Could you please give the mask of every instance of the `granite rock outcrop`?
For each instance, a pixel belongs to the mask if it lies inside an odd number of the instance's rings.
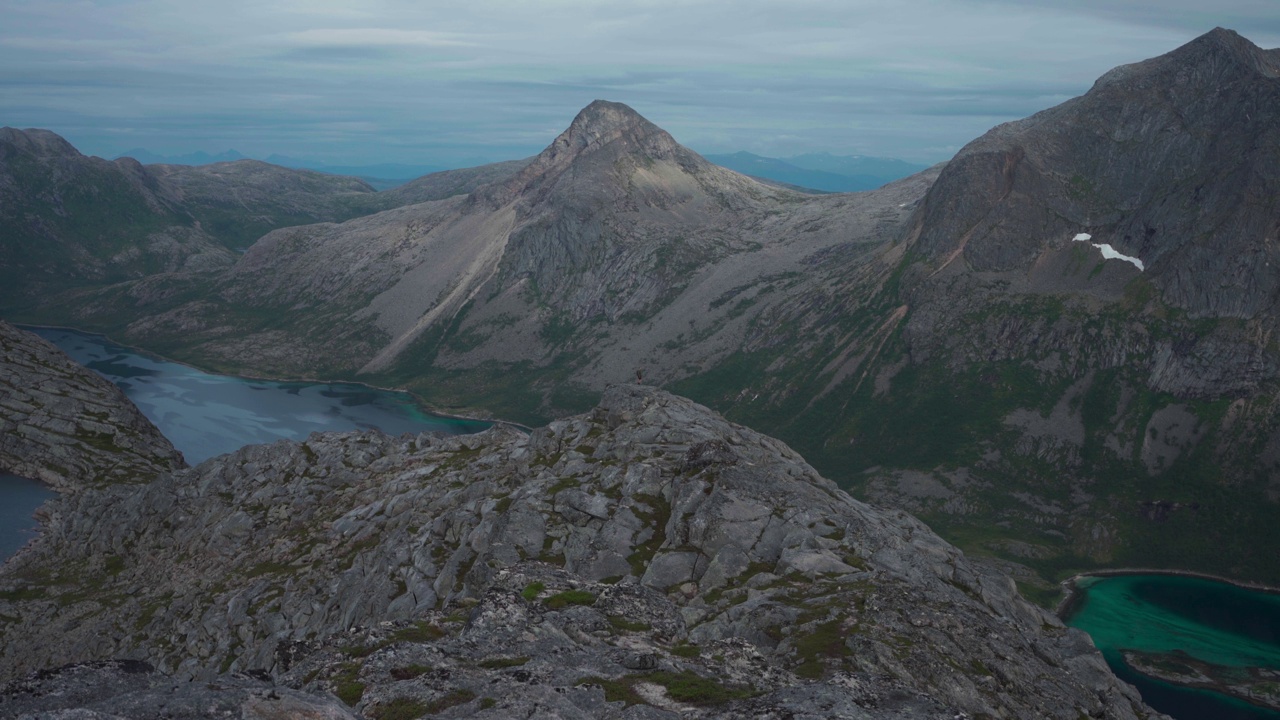
[[[62,492],[74,492],[105,483],[144,483],[160,473],[186,467],[181,454],[115,385],[72,361],[63,352],[40,337],[0,320],[0,471],[43,481]]]
[[[1020,597],[1009,579],[974,564],[908,514],[865,506],[822,477],[784,444],[728,422],[700,405],[646,386],[613,386],[594,410],[526,433],[501,425],[475,436],[386,436],[376,432],[314,435],[306,441],[249,447],[138,486],[105,486],[60,499],[39,542],[0,570],[0,664],[16,689],[7,701],[47,710],[21,690],[25,673],[71,663],[125,659],[217,685],[229,673],[249,673],[310,694],[331,692],[368,717],[404,708],[463,716],[652,717],[1149,717],[1136,692],[1113,677],[1086,637]]]

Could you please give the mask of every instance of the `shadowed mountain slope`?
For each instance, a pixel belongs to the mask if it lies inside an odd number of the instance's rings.
[[[229,267],[233,258],[183,210],[180,196],[139,163],[127,158],[112,162],[82,155],[60,137],[48,131],[1,128],[0,133],[0,269],[0,307],[31,305],[65,287],[116,282],[161,272]]]
[[[376,195],[372,187],[360,180],[308,170],[286,168],[255,160],[246,159],[198,166],[176,165],[151,165],[146,169],[174,189],[188,211],[207,231],[229,247],[242,251],[264,234],[279,227],[345,219],[370,212],[365,207]]]
[[[1165,56],[1116,69],[1103,76],[1087,95],[1021,121],[998,127],[964,148],[943,172],[916,219],[917,248],[930,260],[960,256],[973,271],[1029,270],[1050,250],[1066,246],[1076,233],[1091,233],[1094,240],[1142,260],[1163,301],[1197,316],[1251,318],[1264,311],[1274,315],[1280,271],[1276,255],[1280,229],[1280,50],[1263,51],[1232,31],[1217,29]]]
[[[794,390],[805,370],[784,353],[746,357],[743,364],[763,369],[752,388],[774,398],[764,406],[742,398],[732,371],[717,369],[675,387],[794,442],[823,468],[842,467],[850,484],[881,502],[911,509],[965,547],[1035,567],[1049,577],[1099,565],[1190,567],[1275,583],[1280,536],[1271,521],[1280,500],[1280,353],[1276,346],[1280,184],[1280,51],[1259,49],[1233,32],[1218,29],[1162,57],[1113,70],[1086,95],[1022,121],[1001,125],[964,148],[943,170],[885,257],[896,265],[879,295],[888,312],[872,316],[850,356],[866,358],[848,382],[815,403],[812,389]]]
[[[192,279],[233,265],[236,253],[268,231],[283,226],[342,220],[409,202],[396,196],[381,197],[363,181],[304,170],[292,170],[249,159],[195,167],[174,165],[142,165],[128,156],[112,161],[82,155],[64,139],[46,130],[2,128],[0,132],[0,280],[0,308],[11,314],[48,312],[44,305],[57,306],[64,301],[50,299],[62,292],[164,274],[180,274]]]

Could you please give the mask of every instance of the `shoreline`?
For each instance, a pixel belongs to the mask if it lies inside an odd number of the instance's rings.
[[[1077,585],[1078,580],[1088,577],[1111,577],[1129,575],[1162,575],[1197,578],[1216,581],[1242,588],[1280,596],[1280,587],[1249,581],[1245,581],[1197,571],[1172,569],[1142,568],[1111,568],[1078,573],[1060,582],[1065,596],[1053,610],[1054,615],[1064,622],[1081,600],[1084,593]]]
[[[530,433],[534,429],[521,423],[502,419],[471,416],[441,411],[416,393],[406,389],[381,387],[359,380],[343,380],[303,377],[282,378],[259,375],[221,372],[201,367],[192,363],[168,357],[148,349],[118,341],[105,333],[97,332],[69,326],[45,324],[12,323],[17,327],[28,330],[32,328],[60,330],[101,337],[121,347],[208,374],[250,380],[269,382],[294,382],[318,384],[349,384],[384,392],[401,393],[411,398],[418,407],[430,414],[444,419],[488,423],[495,426],[500,424],[514,427]]]

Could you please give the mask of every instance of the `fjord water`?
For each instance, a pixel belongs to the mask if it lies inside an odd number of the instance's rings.
[[[1146,574],[1083,578],[1076,583],[1084,597],[1066,622],[1089,633],[1116,675],[1137,687],[1149,705],[1179,720],[1280,720],[1280,713],[1260,708],[1212,691],[1181,687],[1137,673],[1124,661],[1121,650],[1159,653],[1180,650],[1198,659],[1221,666],[1280,668],[1280,596],[1198,577]]]
[[[432,415],[418,406],[410,395],[348,383],[278,382],[214,375],[117,345],[104,337],[65,329],[27,327],[31,331],[52,342],[79,363],[99,373],[120,387],[126,394],[192,464],[249,445],[284,439],[304,440],[311,432],[377,428],[389,433],[436,431],[452,434],[479,432],[491,423]],[[34,510],[54,493],[36,481],[0,475],[0,561],[9,557],[31,537]]]
[[[115,344],[106,338],[66,329],[28,328],[68,354],[71,358],[115,383],[183,454],[192,466],[210,457],[248,446],[283,439],[303,440],[312,432],[377,428],[392,435],[407,432],[439,431],[451,434],[475,432],[488,427],[489,423],[433,415],[420,408],[410,395],[348,383],[279,382],[210,374]]]
[[[37,524],[32,515],[38,506],[54,496],[54,492],[40,482],[7,474],[0,473],[0,561],[11,556],[35,535]]]

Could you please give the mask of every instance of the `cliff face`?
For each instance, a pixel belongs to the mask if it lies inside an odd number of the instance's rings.
[[[943,462],[953,468],[931,468],[931,492],[905,476],[870,479],[875,497],[915,508],[950,526],[996,515],[1035,544],[1017,551],[1032,562],[1072,555],[1121,564],[1184,563],[1209,568],[1224,552],[1232,572],[1257,577],[1269,564],[1246,537],[1272,538],[1256,532],[1280,496],[1280,466],[1276,462],[1280,358],[1270,340],[1278,322],[1280,198],[1280,50],[1261,50],[1231,31],[1217,29],[1162,57],[1111,70],[1086,95],[1024,120],[999,127],[964,148],[941,174],[903,234],[912,261],[904,267],[903,302],[910,308],[901,345],[916,366],[948,369],[956,395],[1020,395],[1015,404],[988,403],[985,437]],[[994,493],[1015,490],[1019,505],[1000,509]],[[959,409],[958,422],[985,421]],[[957,464],[967,467],[967,481],[950,472]],[[1107,247],[1138,262],[1108,258]],[[1050,538],[1055,530],[1070,538],[1065,545]]]
[[[63,492],[75,492],[107,483],[142,483],[160,473],[186,467],[181,455],[121,392],[116,386],[77,364],[45,340],[0,320],[0,470],[46,482]]]
[[[1265,310],[1272,315],[1280,276],[1275,257],[1280,218],[1280,50],[1262,50],[1230,30],[1217,29],[1164,56],[1116,69],[1101,77],[1088,94],[1027,119],[999,127],[965,147],[939,178],[912,225],[919,250],[932,260],[959,255],[972,271],[1029,271],[1047,253],[1068,246],[1076,233],[1090,233],[1095,241],[1142,260],[1163,301],[1197,316],[1250,318]]]
[[[648,706],[645,717],[756,717],[800,713],[913,718],[970,716],[1134,718],[1148,713],[1129,688],[1116,681],[1083,635],[1020,598],[1007,578],[986,572],[904,513],[874,509],[843,494],[784,445],[724,420],[690,401],[642,386],[611,387],[596,410],[525,434],[502,426],[475,436],[390,438],[377,433],[329,434],[245,449],[137,487],[105,487],[62,499],[36,547],[3,568],[1,664],[11,677],[44,666],[124,655],[187,676],[206,678],[231,671],[265,671],[285,685],[310,692],[333,691],[367,716],[401,705],[472,714],[616,717],[625,703]],[[8,702],[20,710],[77,706],[74,700],[41,699],[21,684],[10,686]]]

